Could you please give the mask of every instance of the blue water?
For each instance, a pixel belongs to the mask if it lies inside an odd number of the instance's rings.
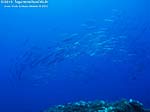
[[[0,112],[38,112],[53,105],[82,100],[86,101],[99,99],[109,101],[115,101],[124,98],[130,99],[130,98],[141,101],[145,107],[150,107],[150,84],[150,73],[149,69],[150,65],[150,8],[149,10],[150,0],[127,0],[123,1],[119,0],[49,0],[49,7],[44,9],[38,8],[0,8],[0,87]]]

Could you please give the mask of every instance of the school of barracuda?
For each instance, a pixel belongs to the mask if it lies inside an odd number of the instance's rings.
[[[129,57],[127,56],[132,56],[136,54],[132,53],[129,53],[126,46],[127,40],[127,36],[120,33],[116,33],[117,26],[116,21],[119,19],[113,15],[109,18],[104,19],[104,25],[101,26],[97,25],[97,27],[94,20],[90,21],[90,25],[88,21],[80,26],[85,30],[78,32],[77,32],[70,34],[65,34],[64,38],[60,41],[56,43],[52,46],[50,45],[47,49],[46,47],[43,53],[42,49],[37,49],[34,47],[29,50],[25,51],[24,53],[19,55],[15,62],[11,67],[11,72],[17,80],[22,80],[26,75],[27,74],[32,74],[32,78],[36,76],[36,79],[40,79],[49,77],[49,75],[43,75],[45,74],[49,74],[51,70],[54,70],[53,66],[55,66],[62,62],[64,62],[67,60],[76,60],[77,57],[86,56],[90,57],[91,58],[102,56],[113,55],[116,59],[112,60],[115,62],[120,62],[125,60]],[[37,69],[41,69],[40,73]],[[37,75],[37,74],[41,74],[42,75]]]

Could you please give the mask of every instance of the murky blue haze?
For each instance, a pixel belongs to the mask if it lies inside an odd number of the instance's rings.
[[[149,10],[150,0],[70,0],[49,0],[49,8],[44,9],[18,8],[0,8],[0,112],[37,112],[53,105],[82,100],[86,101],[100,99],[100,100],[113,101],[125,98],[130,99],[130,98],[141,101],[145,107],[150,107],[150,70],[150,8]]]

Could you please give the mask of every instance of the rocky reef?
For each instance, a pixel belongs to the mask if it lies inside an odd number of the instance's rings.
[[[86,101],[88,102],[82,101],[72,103],[68,103],[63,105],[59,105],[52,107],[51,107],[48,109],[41,112],[150,112],[150,110],[148,109],[144,109],[143,104],[138,101],[132,100],[133,99],[127,100],[123,100],[125,99],[118,101],[117,102],[109,103],[102,100],[92,101]]]

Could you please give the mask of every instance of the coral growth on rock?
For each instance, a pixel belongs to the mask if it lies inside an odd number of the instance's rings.
[[[143,108],[142,102],[141,104],[139,101],[136,101],[131,99],[129,100],[123,100],[111,103],[106,102],[101,100],[100,102],[100,100],[94,101],[86,101],[88,102],[82,101],[71,103],[70,103],[63,105],[58,105],[54,107],[50,107],[50,108],[42,112],[150,112],[150,110],[147,109],[147,110]]]

